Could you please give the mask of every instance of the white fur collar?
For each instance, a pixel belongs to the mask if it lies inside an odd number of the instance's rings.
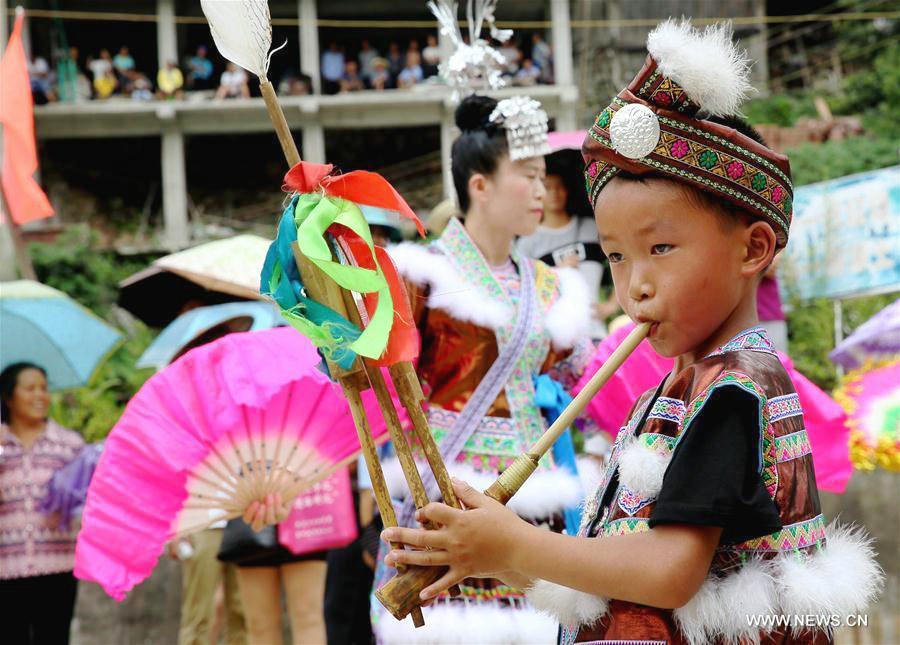
[[[579,477],[561,468],[552,471],[540,469],[533,474],[510,501],[507,506],[523,518],[538,520],[544,519],[567,508],[578,506],[584,495]],[[489,487],[497,478],[497,474],[479,471],[464,463],[456,462],[447,465],[450,475],[468,483],[475,489],[482,491]],[[383,469],[391,496],[396,499],[405,499],[408,493],[408,488],[397,458],[395,457],[384,461]],[[419,472],[425,472],[427,465],[419,464]]]
[[[574,268],[561,267],[553,269],[559,278],[560,286],[560,296],[547,312],[545,320],[545,326],[552,340],[553,345],[558,349],[567,349],[575,346],[578,341],[588,336],[590,327],[591,315],[590,304],[594,299],[590,296],[588,287],[582,275]]]
[[[444,310],[458,320],[472,323],[495,331],[513,318],[514,313],[509,306],[492,298],[466,279],[442,253],[432,251],[420,244],[407,242],[390,247],[389,253],[401,275],[418,286],[431,286],[428,301],[428,307]],[[572,348],[581,338],[588,336],[590,321],[590,299],[586,283],[577,270],[568,268],[554,269],[559,278],[560,296],[545,314],[545,327],[556,349]]]
[[[515,313],[505,304],[491,298],[465,279],[443,254],[431,251],[421,244],[406,242],[389,248],[389,253],[401,275],[418,286],[431,286],[427,303],[429,307],[443,310],[459,320],[495,330],[508,322]]]

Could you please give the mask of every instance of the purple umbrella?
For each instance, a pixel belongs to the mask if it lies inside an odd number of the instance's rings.
[[[60,525],[68,528],[74,516],[80,514],[80,509],[84,505],[89,484],[103,449],[103,442],[85,445],[73,460],[58,470],[54,474],[49,483],[47,496],[43,499],[40,505],[40,510],[47,514],[55,512],[60,513]]]
[[[860,326],[856,330],[829,353],[829,358],[835,363],[849,370],[862,366],[869,359],[875,360],[884,359],[900,353],[900,298],[873,316]]]

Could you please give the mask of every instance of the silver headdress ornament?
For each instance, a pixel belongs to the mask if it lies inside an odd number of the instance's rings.
[[[457,19],[458,2],[451,3],[446,0],[432,0],[426,4],[439,23],[441,33],[450,38],[455,50],[447,61],[441,64],[441,75],[454,89],[454,99],[473,92],[480,83],[483,89],[497,89],[506,85],[501,75],[501,71],[506,62],[505,58],[484,39],[480,37],[482,25],[487,22],[492,38],[503,41],[508,40],[512,35],[512,30],[499,30],[495,25],[494,10],[498,0],[468,0],[467,12],[469,43],[464,42]]]
[[[510,159],[515,160],[545,155],[550,152],[548,141],[548,117],[538,101],[527,96],[519,95],[500,101],[489,117],[489,121],[500,125],[506,130]]]
[[[446,62],[441,64],[441,76],[453,87],[455,100],[476,90],[480,83],[483,90],[498,89],[506,85],[501,72],[507,60],[481,36],[482,25],[488,25],[491,38],[504,43],[512,37],[512,30],[496,28],[494,13],[498,0],[467,0],[467,16],[470,45],[463,41],[457,18],[458,2],[451,3],[447,0],[431,0],[426,4],[439,23],[441,33],[450,38],[455,50]],[[514,160],[547,154],[550,150],[547,142],[548,118],[538,101],[526,96],[517,96],[500,101],[488,120],[506,129],[510,158]]]

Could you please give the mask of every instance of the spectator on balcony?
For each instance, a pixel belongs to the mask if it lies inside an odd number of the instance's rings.
[[[130,69],[125,72],[125,80],[123,88],[123,93],[134,100],[141,101],[145,101],[152,100],[154,96],[152,83],[148,77],[143,73],[135,69]]]
[[[344,76],[345,68],[345,57],[343,52],[335,41],[330,42],[328,50],[322,54],[321,63],[321,72],[323,80],[323,92],[326,94],[336,94],[340,89],[340,82]]]
[[[247,74],[244,69],[233,63],[229,62],[226,67],[226,71],[222,73],[219,87],[216,92],[215,99],[234,98],[240,97],[245,98],[250,98]]]
[[[397,42],[394,41],[389,44],[389,49],[387,58],[388,62],[388,68],[392,81],[396,82],[396,80],[403,68],[405,63],[405,59]]]
[[[93,61],[91,69],[93,74],[93,80],[92,84],[95,98],[100,100],[109,98],[118,88],[118,79],[111,64],[111,60],[107,61],[110,63],[108,67],[100,64],[94,65],[94,63],[101,63],[104,59],[101,58]],[[105,50],[101,50],[101,55],[106,54],[107,59],[109,59],[109,52]]]
[[[113,65],[121,88],[127,87],[127,72],[136,68],[134,58],[130,55],[128,46],[122,46],[117,54],[112,60]]]
[[[373,76],[374,69],[372,64],[375,59],[379,57],[379,51],[371,46],[368,39],[362,39],[358,59],[359,69],[363,79],[370,84]]]
[[[183,89],[184,81],[182,73],[174,61],[169,61],[164,68],[158,71],[157,80],[157,96],[161,99],[166,99],[183,98]]]
[[[541,71],[539,67],[534,64],[532,60],[527,58],[522,61],[521,66],[515,75],[514,80],[515,85],[524,86],[529,86],[537,84],[541,76]]]
[[[193,90],[202,90],[213,89],[214,83],[213,77],[214,71],[214,66],[207,56],[207,48],[202,45],[197,47],[195,55],[188,60],[188,65],[187,88]]]
[[[347,92],[363,90],[365,86],[363,78],[359,72],[358,64],[352,60],[348,60],[345,64],[345,69],[344,74],[339,82],[340,92]]]
[[[544,41],[540,33],[536,32],[532,34],[532,46],[531,59],[536,66],[540,69],[540,81],[544,83],[553,83],[552,60],[552,51],[548,43]]]
[[[91,80],[95,87],[95,92],[98,79],[107,79],[111,76],[115,81],[114,68],[112,58],[108,49],[104,48],[100,50],[99,58],[88,58],[87,67],[91,74]]]
[[[373,70],[372,75],[369,81],[371,88],[375,90],[383,90],[391,86],[391,78],[388,60],[382,57],[378,57],[372,60],[372,66]]]
[[[441,59],[441,50],[439,46],[437,36],[433,34],[428,34],[426,38],[426,46],[422,51],[423,71],[426,78],[434,76],[438,74],[438,70]]]
[[[40,56],[32,56],[27,66],[32,94],[34,103],[40,105],[56,100],[56,95],[53,86],[53,80],[50,67],[46,60]]]
[[[312,80],[310,76],[306,74],[296,74],[293,70],[289,70],[282,78],[278,86],[278,93],[284,96],[288,95],[292,96],[307,95],[312,94]]]
[[[397,77],[397,84],[398,88],[409,88],[422,81],[424,77],[422,68],[420,64],[421,59],[420,54],[416,51],[407,51],[406,65]]]
[[[522,52],[514,40],[510,39],[503,43],[498,52],[503,56],[506,61],[503,71],[504,75],[514,76],[519,68],[522,57]]]

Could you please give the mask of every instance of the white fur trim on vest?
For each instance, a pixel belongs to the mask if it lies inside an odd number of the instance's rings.
[[[432,252],[422,245],[407,242],[390,247],[388,250],[401,276],[421,287],[430,286],[430,293],[428,299],[428,307],[443,310],[458,320],[495,330],[507,323],[513,316],[513,312],[504,304],[492,299],[465,280],[447,258],[441,254]]]
[[[861,528],[850,526],[838,526],[834,521],[826,530],[827,542],[824,550],[803,558],[781,557],[776,559],[776,575],[782,600],[780,607],[782,613],[793,615],[818,614],[835,614],[841,616],[864,614],[871,603],[877,599],[884,581],[884,573],[876,560],[871,538]]]
[[[525,644],[546,645],[557,641],[557,621],[530,607],[512,608],[486,603],[471,602],[467,605],[460,602],[448,603],[439,602],[433,606],[422,608],[426,626],[415,628],[410,620],[397,621],[385,611],[381,610],[378,619],[372,624],[378,641],[387,645],[466,643]]]
[[[709,576],[689,603],[673,611],[675,622],[687,642],[694,645],[717,641],[728,643],[759,643],[761,628],[749,625],[748,616],[847,616],[864,614],[877,597],[883,584],[884,573],[876,561],[871,539],[860,529],[832,524],[826,530],[826,546],[820,551],[807,555],[784,553],[770,560],[751,559],[736,571],[722,578]],[[564,624],[571,626],[592,625],[606,613],[607,605],[603,598],[545,581],[537,581],[525,594],[534,606],[555,616]],[[771,625],[768,630],[780,630],[784,627]]]
[[[808,555],[784,553],[769,561],[750,560],[737,572],[720,579],[709,577],[691,601],[674,612],[675,619],[686,640],[693,645],[720,639],[726,642],[759,643],[759,627],[749,627],[748,616],[846,616],[864,614],[868,606],[876,599],[883,581],[883,572],[875,560],[870,538],[859,529],[838,526],[833,522],[826,530],[826,545],[824,549]],[[770,629],[784,629],[773,625]]]
[[[507,506],[525,519],[542,520],[567,508],[576,506],[582,501],[583,493],[578,477],[560,468],[555,470],[539,470],[534,473],[510,501]],[[477,471],[467,464],[456,462],[447,466],[450,475],[466,482],[477,490],[482,491],[489,487],[497,478],[497,474]],[[383,469],[391,496],[395,499],[405,499],[409,490],[398,461],[395,457],[384,461]],[[419,464],[419,472],[425,472],[428,467],[426,464]]]
[[[761,560],[751,560],[735,573],[721,579],[711,576],[706,580],[692,599],[684,606],[674,611],[675,621],[686,641],[692,645],[701,645],[722,637],[728,642],[739,639],[743,642],[759,643],[759,627],[751,627],[746,616],[771,615],[777,611],[775,583],[769,563]]]
[[[648,447],[640,441],[633,440],[622,450],[618,463],[619,481],[635,493],[644,498],[653,498],[657,497],[662,487],[663,478],[671,459],[671,453],[667,455],[662,454]]]
[[[607,600],[602,597],[590,594],[544,580],[538,580],[526,590],[526,596],[529,602],[536,608],[552,616],[562,624],[571,626],[592,625],[607,612]]]
[[[591,316],[590,304],[592,301],[587,284],[581,274],[575,268],[561,267],[553,269],[559,278],[560,297],[548,310],[545,320],[545,327],[550,335],[554,347],[558,349],[568,349],[575,346],[577,342],[589,335]]]

